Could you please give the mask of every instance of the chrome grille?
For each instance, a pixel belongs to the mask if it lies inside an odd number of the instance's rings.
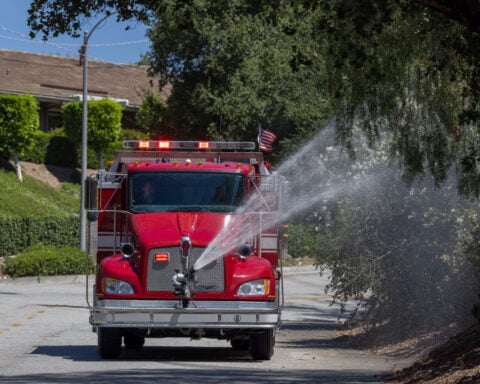
[[[151,292],[158,292],[173,291],[172,281],[171,280],[176,270],[182,270],[179,247],[170,247],[166,248],[159,248],[151,249],[148,256],[148,263],[147,290]],[[195,279],[194,288],[195,292],[224,292],[224,267],[223,258],[219,258],[217,261],[210,264],[195,273]],[[194,264],[196,260],[200,257],[205,248],[193,247],[191,250],[190,265]],[[154,256],[159,253],[169,253],[169,262],[156,262]]]

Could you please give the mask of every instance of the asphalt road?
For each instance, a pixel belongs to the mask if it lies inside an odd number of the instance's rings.
[[[119,360],[100,360],[96,350],[96,334],[91,331],[85,297],[85,276],[75,276],[35,279],[0,280],[0,383],[73,383],[77,384],[106,383],[123,384],[138,383],[207,383],[211,384],[238,383],[374,383],[381,382],[379,374],[408,363],[351,349],[335,340],[335,329],[339,320],[339,308],[329,305],[330,298],[324,292],[327,277],[321,277],[312,267],[285,270],[285,308],[283,312],[283,325],[276,339],[275,353],[271,361],[253,361],[248,353],[234,351],[226,341],[204,339],[191,341],[187,339],[147,339],[143,351],[123,351]]]

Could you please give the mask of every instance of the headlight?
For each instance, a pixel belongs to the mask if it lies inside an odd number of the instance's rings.
[[[237,291],[237,295],[242,296],[260,296],[269,295],[270,291],[270,283],[269,279],[258,279],[260,280],[255,280],[242,284]]]
[[[127,282],[112,278],[103,278],[102,283],[102,290],[104,294],[132,294],[135,292],[134,291],[131,285]]]

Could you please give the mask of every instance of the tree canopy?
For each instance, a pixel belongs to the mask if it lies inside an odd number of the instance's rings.
[[[79,37],[84,24],[87,19],[98,14],[106,14],[117,12],[117,21],[129,20],[147,23],[158,2],[155,0],[74,0],[70,1],[60,0],[32,0],[28,12],[29,16],[27,22],[31,30],[30,35],[33,39],[39,32],[45,41],[50,37],[56,37],[62,34],[68,34],[74,37]]]
[[[121,128],[122,110],[122,106],[113,100],[105,99],[101,100],[88,102],[88,122],[87,126],[88,136],[88,145],[92,147],[98,155],[100,164],[103,165],[103,152],[119,139]],[[82,117],[82,102],[78,101],[74,101],[62,105],[62,115],[64,123],[64,129],[67,136],[75,145],[80,145],[81,141]]]
[[[166,133],[162,126],[163,118],[166,106],[158,93],[149,91],[144,96],[142,104],[136,114],[136,121],[138,126],[144,131],[155,137],[160,137]]]
[[[0,95],[0,153],[9,154],[13,154],[19,180],[23,182],[23,178],[19,161],[19,156],[22,156],[27,151],[31,149],[34,144],[35,134],[39,128],[38,103],[32,95],[27,94],[25,95]]]
[[[165,120],[174,125],[191,127],[189,134],[205,129],[208,136],[220,139],[251,139],[257,136],[259,126],[274,130],[284,137],[306,132],[319,127],[325,116],[322,86],[322,60],[312,60],[312,56],[317,49],[317,42],[311,39],[313,22],[311,11],[299,2],[275,4],[266,3],[257,5],[247,1],[229,1],[210,1],[182,2],[164,2],[156,9],[156,16],[161,21],[152,26],[150,33],[153,48],[151,65],[163,80],[173,83],[173,91],[169,103],[170,112]],[[183,113],[178,113],[183,107]]]
[[[16,151],[21,155],[33,146],[35,133],[39,127],[39,121],[38,112],[39,106],[33,95],[0,95],[0,150],[9,153]]]
[[[393,134],[390,147],[391,156],[403,165],[405,179],[410,180],[428,170],[439,184],[443,181],[449,168],[458,168],[459,189],[464,193],[478,196],[480,192],[480,166],[477,160],[480,82],[480,72],[476,64],[480,55],[480,46],[470,2],[439,0],[368,0],[351,1],[329,0],[293,0],[279,2],[244,0],[153,1],[113,0],[65,2],[61,0],[32,0],[28,22],[34,35],[39,32],[46,38],[63,33],[78,35],[84,19],[100,13],[118,12],[117,19],[148,23],[152,50],[147,56],[153,73],[160,74],[162,81],[172,83],[172,93],[162,119],[164,132],[174,132],[178,138],[203,137],[237,139],[254,139],[260,126],[279,133],[282,154],[323,126],[326,120],[336,119],[339,139],[354,154],[350,139],[353,126],[360,124],[372,143],[379,139],[379,126],[386,126]]]

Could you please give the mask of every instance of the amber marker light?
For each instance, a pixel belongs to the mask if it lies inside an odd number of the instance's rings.
[[[168,262],[169,260],[169,254],[167,253],[156,253],[155,256],[155,262],[159,263]]]
[[[201,149],[209,149],[210,145],[209,147],[209,142],[205,142],[201,141],[198,144],[198,148]]]

